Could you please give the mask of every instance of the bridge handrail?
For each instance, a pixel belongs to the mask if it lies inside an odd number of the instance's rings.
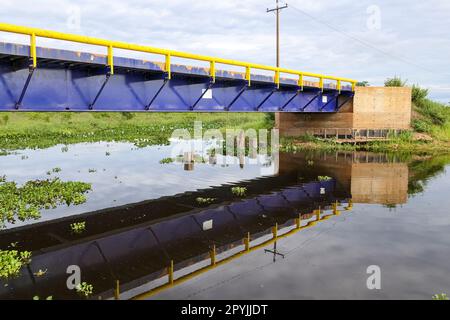
[[[275,72],[274,81],[278,87],[280,84],[280,74],[283,73],[299,76],[298,85],[303,88],[304,84],[304,77],[310,77],[319,79],[319,88],[324,89],[324,80],[329,80],[336,81],[336,87],[339,92],[342,88],[342,82],[352,84],[352,91],[354,91],[356,86],[357,80],[350,79],[288,69],[240,61],[207,56],[183,52],[140,45],[117,41],[113,41],[80,35],[70,34],[35,28],[19,26],[5,23],[0,23],[0,31],[26,35],[30,36],[30,56],[32,60],[32,67],[37,68],[36,43],[36,37],[81,43],[91,45],[103,46],[107,48],[108,52],[107,64],[112,75],[114,73],[113,56],[113,48],[147,53],[161,55],[165,55],[165,70],[170,80],[171,74],[171,57],[175,57],[208,62],[210,63],[210,75],[214,82],[216,77],[216,63],[246,68],[245,77],[250,86],[251,78],[251,69],[271,71]]]

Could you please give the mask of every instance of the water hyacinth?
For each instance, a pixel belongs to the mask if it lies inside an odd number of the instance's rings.
[[[93,285],[89,284],[86,282],[82,282],[76,286],[76,291],[81,295],[87,298],[88,297],[93,294]]]
[[[26,251],[20,252],[16,250],[5,250],[7,251],[0,250],[0,278],[8,279],[9,278],[18,275],[23,265],[31,262],[31,252]]]
[[[41,215],[40,210],[55,208],[60,204],[73,205],[79,205],[87,201],[85,195],[91,188],[91,184],[80,182],[64,182],[56,178],[49,180],[41,180],[29,181],[19,187],[16,182],[12,182],[6,181],[6,177],[0,177],[0,228],[4,228],[6,222],[15,223],[16,219],[23,221],[34,219],[39,219]]]
[[[237,196],[241,197],[245,196],[246,192],[247,192],[247,188],[243,187],[233,187],[231,190],[234,195]]]

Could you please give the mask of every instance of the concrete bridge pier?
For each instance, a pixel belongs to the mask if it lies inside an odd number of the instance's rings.
[[[329,138],[364,140],[386,138],[390,133],[402,131],[410,129],[411,121],[412,108],[411,98],[412,92],[411,88],[403,87],[356,87],[355,96],[346,102],[344,96],[338,104],[343,104],[339,111],[335,113],[276,113],[276,126],[280,131],[280,136],[301,136],[306,134]]]

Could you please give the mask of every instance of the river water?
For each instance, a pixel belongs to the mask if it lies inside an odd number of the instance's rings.
[[[0,280],[0,299],[11,299],[53,296],[55,300],[79,298],[76,292],[67,288],[67,267],[76,265],[81,269],[81,280],[94,285],[94,298],[111,299],[118,287],[121,300],[136,297],[147,299],[431,299],[432,295],[450,291],[450,185],[450,156],[420,157],[363,153],[304,153],[239,157],[208,154],[174,154],[174,145],[139,148],[127,143],[91,143],[54,147],[42,150],[26,150],[0,157],[0,175],[20,184],[33,180],[57,177],[64,181],[81,181],[93,184],[83,205],[43,210],[40,219],[6,224],[6,228],[0,232],[0,249],[6,249],[15,242],[21,249],[33,251],[31,263],[23,268],[16,278]],[[81,234],[70,233],[70,223],[86,222],[86,230]],[[244,194],[233,193],[232,187],[246,188]],[[167,285],[172,264],[174,283]],[[61,168],[60,172],[47,174],[53,168]],[[161,163],[170,156],[174,162]],[[210,199],[202,204],[200,199]]]

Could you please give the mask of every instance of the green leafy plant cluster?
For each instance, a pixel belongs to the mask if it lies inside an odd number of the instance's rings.
[[[92,295],[93,293],[93,285],[89,284],[86,282],[81,282],[83,283],[78,284],[75,289],[76,289],[77,293],[85,297],[88,297]]]
[[[25,251],[20,252],[16,250],[5,250],[7,251],[0,250],[0,278],[6,279],[18,275],[23,265],[31,262],[31,252]]]
[[[206,198],[198,197],[197,199],[196,197],[196,202],[200,205],[207,205],[212,203],[217,199],[213,198]]]
[[[74,223],[70,224],[71,229],[73,233],[79,234],[83,233],[86,229],[86,222],[77,222],[79,223]]]
[[[165,158],[161,160],[158,162],[161,164],[170,164],[174,162],[175,161],[171,158]]]
[[[0,183],[0,227],[4,227],[6,222],[15,223],[17,219],[21,221],[25,221],[31,219],[39,219],[41,215],[41,210],[54,208],[58,205],[62,204],[71,205],[79,205],[87,201],[85,195],[91,188],[91,184],[80,182],[64,182],[57,178],[50,180],[41,180],[29,181],[19,187],[16,182],[8,182],[4,177]]]
[[[318,181],[323,182],[329,181],[333,179],[332,178],[328,176],[318,176]]]
[[[242,197],[246,195],[247,189],[248,188],[242,187],[233,187],[231,190],[234,195],[237,196]]]
[[[40,297],[39,296],[35,296],[34,295],[33,300],[40,300]],[[49,296],[44,300],[53,300],[53,296]]]
[[[450,300],[448,296],[446,295],[448,294],[443,293],[439,294],[433,295],[432,299],[435,300]]]

